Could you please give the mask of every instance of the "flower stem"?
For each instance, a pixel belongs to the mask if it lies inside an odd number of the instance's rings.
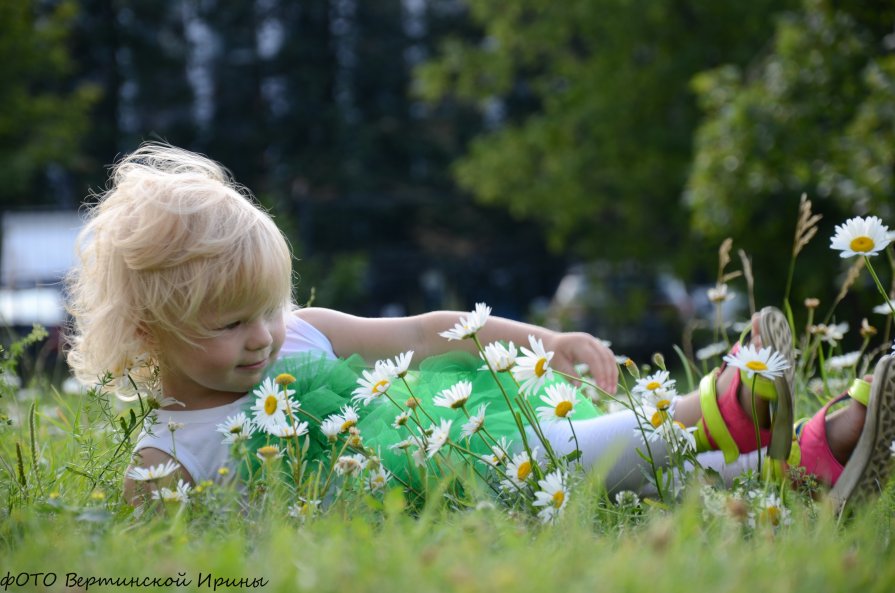
[[[893,314],[895,317],[895,304],[889,298],[887,292],[883,288],[881,283],[877,275],[870,262],[869,257],[865,255],[864,257],[866,266],[883,298],[885,300]]]

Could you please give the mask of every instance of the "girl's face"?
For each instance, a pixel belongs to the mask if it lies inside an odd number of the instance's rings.
[[[185,404],[185,408],[178,406],[173,409],[202,409],[226,404],[238,399],[260,381],[266,368],[274,361],[285,338],[285,308],[278,308],[255,318],[244,311],[234,311],[214,316],[205,321],[210,328],[217,331],[215,336],[196,339],[193,345],[176,338],[160,339],[160,365],[162,385],[166,397],[172,397]]]

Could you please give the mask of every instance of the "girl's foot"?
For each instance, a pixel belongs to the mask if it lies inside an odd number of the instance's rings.
[[[850,391],[826,405],[799,430],[800,456],[799,464],[825,484],[831,487],[830,496],[840,513],[848,503],[877,496],[888,480],[892,467],[892,447],[895,440],[895,357],[885,356],[877,364],[871,384],[857,380]],[[853,401],[846,407],[827,416],[827,412],[832,405],[851,396]]]
[[[782,460],[788,457],[792,441],[792,398],[791,391],[793,355],[792,336],[787,322],[781,311],[767,306],[760,314],[753,317],[752,345],[757,348],[768,346],[785,358],[790,368],[782,378],[773,380],[761,379],[762,385],[744,380],[739,369],[729,366],[704,377],[699,388],[699,418],[695,435],[698,451],[720,449],[728,463],[736,459],[741,452],[748,452],[766,446],[770,457]],[[770,413],[774,402],[774,414]]]

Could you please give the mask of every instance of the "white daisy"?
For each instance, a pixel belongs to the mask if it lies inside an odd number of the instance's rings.
[[[282,451],[278,445],[265,445],[257,449],[256,454],[257,458],[263,461],[272,461],[281,458],[284,452]]]
[[[295,426],[288,424],[277,425],[274,430],[270,431],[271,434],[280,438],[293,438],[302,436],[308,433],[308,422],[301,421]]]
[[[669,392],[673,390],[676,382],[674,379],[669,379],[670,373],[667,371],[660,371],[643,378],[637,379],[635,385],[632,389],[632,393],[642,396],[644,395],[655,396]],[[651,398],[656,400],[656,397]]]
[[[481,461],[493,467],[504,464],[508,459],[508,453],[511,449],[512,444],[505,436],[501,436],[497,443],[492,446],[492,454],[480,457]]]
[[[313,516],[322,502],[319,500],[310,500],[299,496],[298,501],[289,507],[288,514],[291,517],[304,520],[308,517]]]
[[[648,439],[653,442],[660,440],[670,445],[675,449],[681,452],[695,452],[696,448],[696,444],[694,434],[696,427],[686,427],[680,422],[672,420],[661,424],[648,434]]]
[[[411,416],[410,410],[406,410],[396,415],[396,416],[392,425],[394,428],[399,429],[407,424]]]
[[[499,342],[492,342],[484,347],[484,353],[480,352],[480,357],[487,363],[479,370],[487,370],[492,369],[496,372],[504,372],[508,371],[514,366],[517,355],[517,349],[511,340],[506,346]]]
[[[718,283],[715,287],[707,290],[707,294],[708,298],[712,303],[719,304],[732,300],[735,294],[733,291],[729,291],[727,283]]]
[[[854,351],[845,354],[831,357],[826,361],[826,365],[829,370],[838,371],[854,367],[858,362],[861,355],[861,351]]]
[[[754,502],[757,504],[756,510],[750,512],[748,516],[748,522],[749,526],[754,528],[758,525],[768,525],[775,528],[783,525],[787,525],[792,522],[790,510],[784,506],[780,498],[776,494],[770,493],[766,495],[758,496]]]
[[[451,387],[440,392],[439,395],[433,398],[432,403],[436,406],[454,409],[458,409],[463,408],[471,395],[472,385],[470,381],[460,381]]]
[[[256,428],[253,422],[246,416],[244,412],[239,413],[226,419],[223,423],[217,425],[216,430],[224,435],[223,443],[228,445],[237,442],[247,440],[255,432]]]
[[[128,470],[126,476],[136,481],[148,481],[153,482],[170,475],[182,466],[173,460],[169,460],[164,463],[147,468],[139,467],[133,467]]]
[[[466,339],[476,334],[486,323],[492,309],[484,303],[477,303],[475,310],[469,315],[461,318],[460,322],[451,329],[438,334],[450,341]]]
[[[167,428],[169,432],[173,433],[180,429],[182,429],[186,424],[169,419],[167,423]]]
[[[636,409],[638,421],[642,427],[634,430],[635,435],[643,436],[642,432],[646,434],[647,439],[651,442],[664,438],[663,433],[657,432],[663,425],[673,422],[673,411],[674,400],[661,400],[654,406],[644,404]]]
[[[488,402],[480,405],[476,413],[470,416],[467,422],[463,424],[461,431],[461,437],[470,437],[479,431],[483,427],[485,419],[485,413],[488,405]]]
[[[411,457],[416,467],[425,467],[427,460],[426,448],[421,446],[420,446],[411,453]]]
[[[373,493],[382,490],[387,484],[392,475],[384,468],[380,467],[375,471],[371,472],[368,476],[366,482],[366,487],[369,492]]]
[[[268,432],[277,425],[286,423],[286,409],[291,405],[294,411],[296,404],[287,398],[295,391],[282,388],[271,378],[266,378],[261,385],[253,391],[256,399],[252,407],[254,423],[260,428]]]
[[[402,378],[407,374],[414,352],[410,350],[395,357],[394,361],[388,359],[377,361],[376,367],[383,370],[390,378]]]
[[[892,305],[895,304],[891,300],[884,303],[873,308],[873,312],[878,314],[887,315],[892,315]]]
[[[540,398],[547,406],[538,407],[537,411],[541,420],[546,421],[558,421],[567,419],[572,415],[578,394],[576,388],[566,383],[561,383],[547,386],[545,390],[546,394]]]
[[[341,413],[339,417],[341,419],[340,432],[347,432],[352,427],[356,425],[359,419],[358,410],[354,407],[350,405],[346,405],[341,408]]]
[[[553,371],[549,365],[554,353],[545,351],[542,341],[530,334],[529,341],[532,349],[521,348],[524,356],[516,359],[516,363],[511,371],[516,380],[521,383],[520,389],[524,394],[529,394],[541,388],[545,382],[553,379]]]
[[[827,326],[822,338],[826,342],[832,345],[835,345],[844,338],[844,334],[849,330],[849,324],[846,322],[836,324]]]
[[[789,368],[790,364],[781,354],[768,347],[757,350],[751,343],[739,349],[734,355],[727,355],[722,359],[732,366],[747,371],[747,376],[750,380],[757,373],[763,377],[770,379],[782,376],[784,370]]]
[[[152,500],[160,500],[166,503],[175,503],[186,504],[189,500],[190,492],[192,488],[190,484],[181,479],[173,490],[165,487],[159,489],[152,492]]]
[[[342,431],[342,425],[344,421],[341,415],[335,414],[324,419],[321,423],[320,429],[323,435],[331,442],[335,442],[338,436]]]
[[[890,451],[893,457],[894,455],[895,457],[895,441],[894,439],[890,446]]]
[[[439,425],[432,425],[431,429],[431,433],[428,437],[426,448],[426,453],[429,458],[433,457],[449,440],[449,433],[452,424],[451,420],[442,419]]]
[[[186,407],[184,403],[171,397],[164,397],[160,389],[156,388],[147,391],[143,394],[144,400],[148,408],[155,410],[156,409],[166,408],[173,405],[178,405],[182,407]],[[132,399],[123,399],[123,401],[133,401],[139,396],[135,394]]]
[[[840,257],[845,258],[861,255],[866,256],[873,256],[886,248],[891,241],[887,226],[883,225],[880,218],[873,216],[864,218],[855,217],[836,227],[836,234],[832,237],[830,247],[841,252]]]
[[[412,435],[401,441],[390,446],[390,449],[395,450],[405,450],[409,448],[414,446],[419,447],[424,447],[422,440],[418,437]]]
[[[703,361],[711,358],[717,356],[724,354],[728,349],[727,343],[722,341],[723,342],[715,342],[697,350],[695,354],[697,360]]]
[[[356,454],[352,455],[348,455],[340,456],[334,466],[335,472],[340,475],[355,475],[360,473],[364,468],[366,464],[366,458],[361,454]]]
[[[615,501],[617,506],[624,507],[636,508],[641,506],[641,501],[639,495],[632,491],[628,490],[621,490],[615,496]]]
[[[506,472],[506,478],[500,482],[506,491],[516,491],[521,487],[525,485],[527,480],[531,477],[533,471],[534,463],[525,450],[513,456],[511,461],[507,465]],[[536,455],[536,448],[532,453]]]
[[[359,386],[353,392],[353,400],[362,402],[365,406],[377,400],[381,399],[382,395],[387,392],[391,385],[388,369],[378,365],[373,371],[364,370],[357,382]]]
[[[535,500],[532,504],[536,507],[544,507],[538,514],[542,521],[545,523],[552,521],[559,515],[564,508],[567,502],[569,492],[566,483],[567,477],[561,470],[557,470],[548,474],[543,480],[539,480],[538,483],[540,490],[535,493]]]

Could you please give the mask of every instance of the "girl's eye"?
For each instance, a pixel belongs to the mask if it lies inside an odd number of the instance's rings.
[[[243,322],[239,321],[235,321],[222,327],[220,330],[231,330],[236,328]]]

